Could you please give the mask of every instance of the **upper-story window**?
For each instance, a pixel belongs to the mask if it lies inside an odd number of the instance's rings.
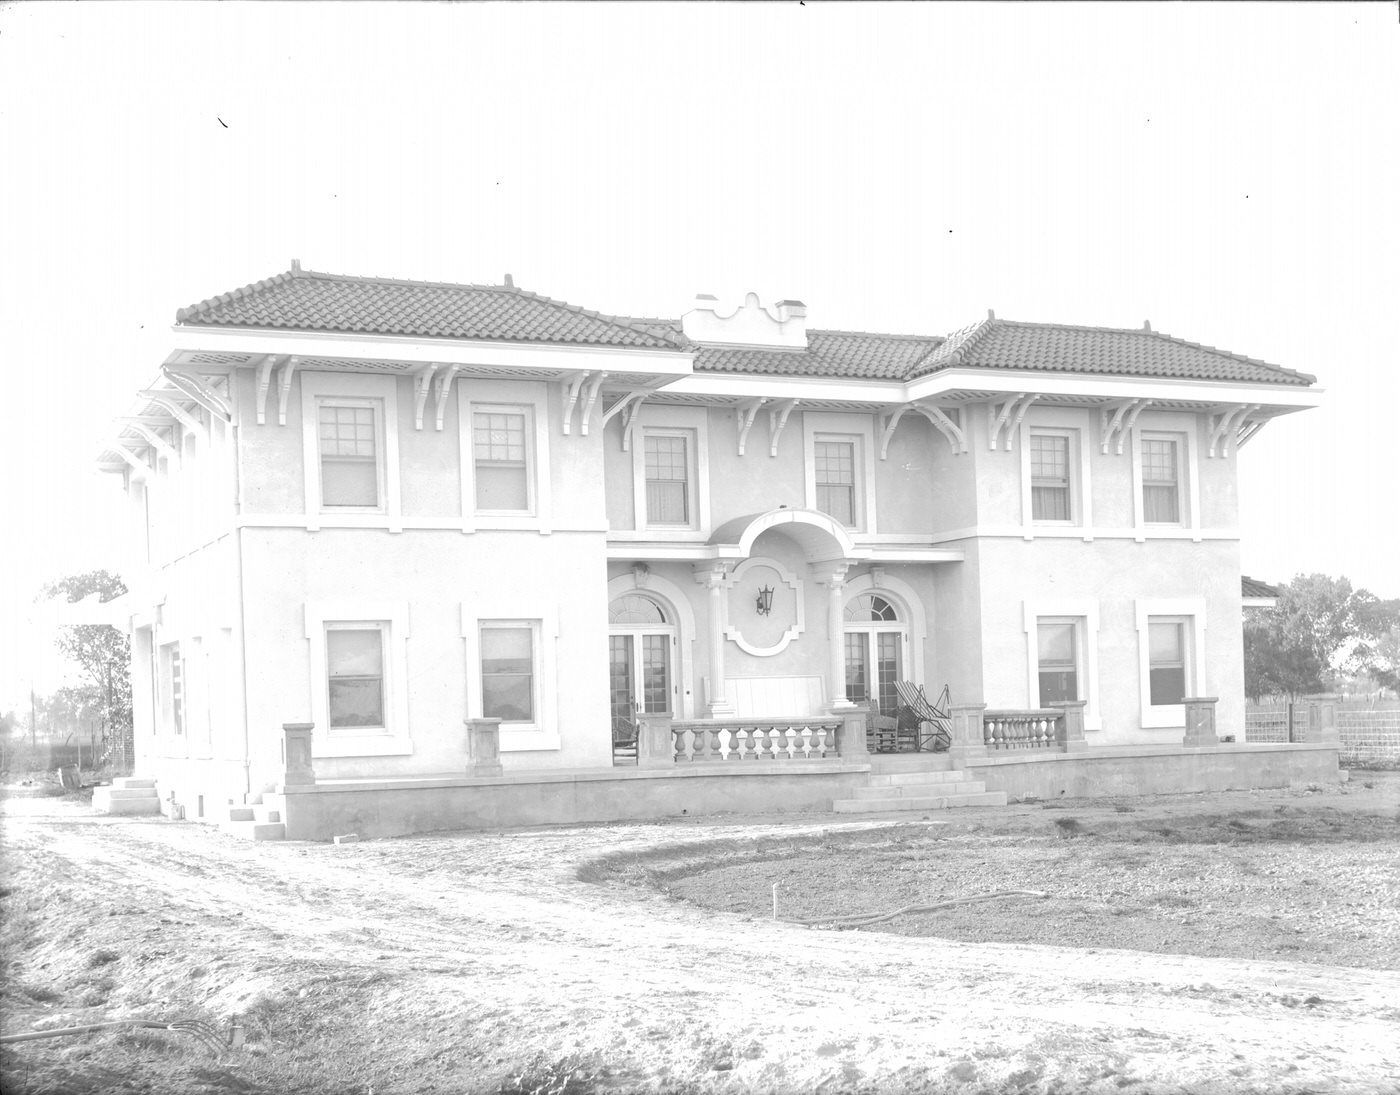
[[[530,512],[532,508],[530,458],[530,407],[477,407],[473,413],[473,443],[476,507],[478,511],[499,512]]]
[[[690,440],[685,431],[648,431],[644,437],[644,454],[646,513],[647,524],[689,526],[691,522],[690,487]]]
[[[1180,443],[1176,438],[1164,435],[1144,435],[1141,444],[1142,501],[1144,522],[1150,523],[1180,524],[1182,515]]]
[[[321,504],[325,508],[348,508],[362,510],[379,510],[382,505],[382,406],[375,400],[340,400],[322,399],[318,403]]]
[[[848,528],[856,525],[856,446],[853,441],[818,439],[814,444],[814,466],[816,493],[816,508],[828,514]]]
[[[1055,432],[1031,431],[1030,436],[1030,454],[1032,517],[1033,521],[1072,521],[1074,517],[1070,438],[1067,432]]]

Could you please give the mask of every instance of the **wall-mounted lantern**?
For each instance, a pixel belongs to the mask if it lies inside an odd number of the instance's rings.
[[[771,613],[774,588],[770,586],[761,588],[756,599],[756,608],[759,615],[767,616]]]

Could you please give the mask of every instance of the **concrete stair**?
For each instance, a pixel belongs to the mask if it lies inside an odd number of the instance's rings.
[[[93,792],[92,807],[95,811],[119,815],[156,815],[160,813],[160,802],[153,778],[131,777],[118,777],[113,779],[111,785],[96,787]]]
[[[1006,806],[1007,800],[1005,792],[987,790],[984,782],[969,778],[964,771],[949,769],[928,771],[872,771],[869,786],[854,789],[854,798],[833,801],[833,810],[837,813],[874,813],[920,811],[969,806]]]
[[[227,818],[220,821],[219,829],[236,837],[255,841],[278,840],[285,839],[285,826],[279,808],[261,802],[261,796],[256,795],[243,805],[229,804]]]

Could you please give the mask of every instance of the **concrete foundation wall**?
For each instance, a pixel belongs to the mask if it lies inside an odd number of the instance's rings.
[[[350,787],[324,784],[264,797],[265,802],[282,805],[288,840],[329,840],[335,835],[353,833],[363,837],[386,837],[446,829],[474,830],[540,825],[652,819],[687,815],[829,810],[834,800],[865,784],[870,765],[816,762],[781,772],[692,767],[657,772],[617,769],[555,774],[542,772],[496,779],[454,779],[368,783]]]
[[[1156,750],[1107,749],[1079,755],[1049,755],[1033,758],[996,758],[968,763],[967,770],[974,778],[985,781],[988,789],[1005,791],[1011,800],[1031,796],[1042,799],[1103,797],[1293,787],[1339,781],[1338,752],[1336,745],[1246,746],[1223,745],[1215,748]]]

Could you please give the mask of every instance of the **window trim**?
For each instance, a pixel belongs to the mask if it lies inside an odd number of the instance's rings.
[[[877,486],[873,455],[875,451],[873,421],[870,415],[861,416],[808,411],[802,414],[805,507],[822,513],[817,503],[815,446],[818,441],[852,442],[855,463],[854,484],[854,525],[839,525],[855,535],[873,535],[877,533]]]
[[[558,620],[553,609],[542,610],[528,603],[494,603],[489,597],[461,605],[461,632],[464,643],[467,718],[484,718],[480,634],[483,627],[531,628],[534,656],[533,686],[534,717],[532,722],[501,722],[499,731],[501,752],[558,750],[562,748],[558,719],[557,647],[558,643]]]
[[[1134,425],[1131,444],[1134,527],[1135,541],[1141,542],[1156,533],[1179,534],[1181,530],[1189,531],[1194,542],[1201,541],[1199,491],[1199,469],[1196,430],[1194,424],[1189,428],[1174,429],[1167,427]],[[1147,522],[1145,518],[1142,443],[1146,438],[1177,441],[1178,499],[1182,517],[1177,522]]]
[[[325,525],[338,526],[341,518],[349,519],[344,523],[362,527],[386,527],[392,532],[402,532],[398,422],[397,377],[359,374],[332,374],[298,370],[293,381],[300,385],[304,483],[304,508],[307,531],[317,531]],[[324,506],[322,502],[319,408],[323,405],[374,406],[376,414],[376,439],[379,444],[376,463],[379,478],[381,503],[377,507]]]
[[[708,447],[708,411],[703,408],[668,407],[648,407],[644,404],[638,412],[641,416],[632,443],[633,509],[633,529],[648,534],[648,539],[694,540],[697,534],[706,535],[710,528],[710,501]],[[688,439],[687,466],[688,475],[687,494],[690,519],[686,524],[651,524],[647,518],[646,491],[645,439],[648,434],[664,436],[682,435]]]
[[[412,755],[407,689],[408,683],[406,649],[409,636],[409,606],[407,601],[355,599],[308,601],[304,609],[304,630],[309,646],[311,720],[314,724],[312,743],[313,758]],[[329,669],[325,636],[328,628],[344,625],[357,629],[379,626],[383,635],[385,728],[331,728],[329,714]]]
[[[1200,598],[1179,598],[1175,599],[1142,599],[1135,602],[1136,627],[1138,640],[1139,690],[1141,724],[1144,729],[1185,727],[1185,704],[1153,706],[1150,701],[1150,669],[1149,624],[1153,622],[1181,622],[1185,624],[1183,634],[1187,649],[1183,652],[1186,675],[1184,690],[1186,697],[1200,696],[1205,686],[1205,640],[1207,625],[1205,600]]]
[[[155,662],[158,685],[159,718],[158,723],[162,737],[170,739],[185,739],[188,722],[188,677],[182,641],[177,638],[157,645]]]
[[[459,378],[457,382],[462,532],[469,533],[484,529],[526,529],[548,534],[552,531],[548,392],[545,383],[534,381],[497,381]],[[476,503],[474,414],[478,413],[524,413],[527,418],[526,428],[527,446],[526,464],[527,492],[531,504],[527,511],[478,509]]]
[[[1100,706],[1099,665],[1098,658],[1099,604],[1096,599],[1060,599],[1028,600],[1023,603],[1023,627],[1027,644],[1027,705],[1031,708],[1039,708],[1039,669],[1038,626],[1041,619],[1075,622],[1078,698],[1087,702],[1084,711],[1084,729],[1097,731],[1103,728]]]
[[[1082,415],[1077,412],[1049,412],[1042,410],[1033,421],[1023,421],[1020,428],[1021,520],[1024,538],[1030,540],[1051,530],[1082,529],[1085,542],[1093,539],[1093,516],[1091,475],[1092,443]],[[1068,438],[1067,450],[1071,516],[1069,520],[1034,520],[1031,439],[1033,434],[1060,436]]]

